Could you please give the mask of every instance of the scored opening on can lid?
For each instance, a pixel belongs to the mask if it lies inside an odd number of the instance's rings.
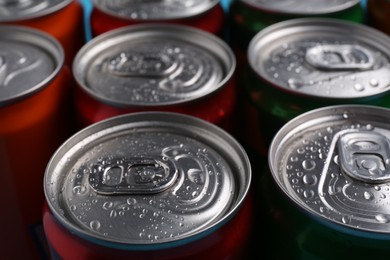
[[[63,65],[64,61],[64,54],[63,49],[59,42],[51,36],[43,32],[27,27],[9,25],[9,26],[2,25],[0,28],[0,107],[14,102],[33,94],[47,86],[55,77],[59,72]]]
[[[156,21],[180,19],[186,19],[199,15],[204,14],[215,6],[220,3],[220,0],[199,0],[195,1],[191,0],[172,0],[174,1],[160,0],[149,1],[141,0],[125,0],[127,1],[119,0],[93,0],[93,6],[105,13],[109,14],[115,17],[118,17],[130,20],[143,20]]]
[[[311,16],[316,15],[324,15],[338,12],[342,12],[347,10],[360,4],[360,0],[312,0],[308,1],[296,0],[238,0],[244,3],[266,12],[281,14],[300,15],[307,15]]]
[[[269,166],[273,177],[285,196],[291,199],[292,203],[310,215],[321,219],[323,223],[335,229],[340,229],[346,232],[364,236],[379,236],[384,234],[388,236],[390,232],[390,143],[390,110],[374,106],[360,105],[341,105],[321,108],[307,112],[289,121],[275,136],[271,144],[269,152]]]
[[[84,91],[96,99],[115,106],[156,106],[177,104],[200,99],[222,89],[231,78],[235,70],[236,62],[235,57],[229,46],[216,36],[201,30],[181,25],[153,24],[135,25],[114,30],[94,38],[79,51],[73,63],[73,73],[78,83]]]
[[[0,22],[15,22],[30,19],[42,17],[51,14],[60,10],[72,3],[72,0],[0,0]]]
[[[293,94],[332,99],[355,99],[382,95],[390,89],[390,37],[370,27],[360,24],[328,18],[300,18],[277,23],[266,28],[253,37],[248,48],[248,58],[251,68],[261,80],[279,90]]]
[[[210,233],[222,225],[238,211],[247,194],[251,179],[251,170],[249,161],[245,152],[235,139],[221,129],[201,119],[181,114],[162,112],[144,112],[120,116],[97,123],[79,132],[62,145],[53,156],[47,167],[44,179],[44,188],[47,201],[53,213],[67,229],[93,242],[115,248],[138,248],[153,249],[174,247],[173,242],[178,241],[185,243]]]

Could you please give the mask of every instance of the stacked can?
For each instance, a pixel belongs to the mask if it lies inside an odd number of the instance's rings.
[[[271,145],[269,155],[269,171],[265,172],[264,179],[262,186],[266,199],[262,202],[270,204],[266,208],[270,217],[269,225],[276,240],[270,244],[278,245],[283,244],[285,250],[274,250],[277,259],[347,259],[352,258],[357,259],[380,258],[389,255],[390,231],[389,199],[390,163],[390,109],[375,106],[359,105],[336,105],[313,110],[303,114],[288,122],[276,135]]]
[[[135,25],[117,29],[94,38],[83,47],[75,58],[73,73],[80,87],[77,92],[75,99],[77,113],[82,127],[113,116],[126,113],[142,111],[165,111],[178,112],[196,116],[218,125],[228,130],[234,129],[234,124],[236,101],[236,86],[233,78],[235,69],[235,57],[230,48],[218,37],[198,29],[181,25],[149,24],[147,25]]]
[[[55,259],[211,259],[244,259],[249,252],[248,248],[252,222],[252,201],[248,198],[251,179],[251,168],[246,153],[236,140],[220,128],[203,120],[183,114],[164,112],[140,112],[108,119],[81,130],[61,146],[53,156],[45,172],[44,185],[48,205],[43,216],[44,228]]]
[[[308,1],[294,0],[237,0],[232,2],[229,11],[229,20],[230,38],[229,42],[237,54],[239,61],[245,64],[246,58],[246,51],[249,43],[256,34],[268,26],[285,20],[306,17],[325,17],[341,19],[359,23],[363,23],[364,19],[364,11],[359,0],[312,0]]]
[[[390,15],[390,1],[386,0],[367,0],[366,7],[367,5],[367,23],[371,26],[389,35],[390,35],[390,23],[389,19]]]
[[[72,78],[68,70],[63,70],[64,55],[63,50],[59,42],[47,34],[37,30],[26,27],[12,26],[0,26],[0,159],[2,188],[0,192],[3,208],[0,218],[2,225],[2,230],[0,234],[1,248],[1,256],[5,259],[40,259],[39,250],[44,250],[45,240],[40,240],[42,232],[41,218],[44,199],[42,181],[45,168],[52,154],[70,133],[66,108],[66,102],[69,101],[68,80]]]
[[[217,35],[222,36],[224,31],[225,14],[219,0],[197,0],[199,1],[186,0],[164,1],[166,0],[148,1],[143,1],[133,0],[127,1],[93,0],[93,9],[91,15],[91,28],[93,36],[99,35],[110,30],[130,25],[149,23],[170,23],[181,24],[195,27]]]
[[[251,42],[248,51],[248,58],[252,70],[247,72],[245,85],[248,104],[247,118],[246,122],[252,125],[244,127],[244,139],[248,137],[246,142],[266,156],[270,141],[281,126],[294,117],[309,110],[329,105],[350,103],[361,104],[368,104],[386,107],[390,106],[389,90],[390,84],[390,37],[374,29],[364,25],[327,18],[300,18],[286,21],[270,26],[257,34]]]
[[[0,3],[0,24],[13,24],[26,26],[41,30],[53,36],[62,44],[65,51],[65,64],[71,65],[73,58],[79,49],[85,42],[83,10],[81,4],[76,0],[2,0]]]

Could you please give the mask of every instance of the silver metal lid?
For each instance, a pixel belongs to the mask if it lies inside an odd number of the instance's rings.
[[[232,137],[218,127],[197,118],[179,114],[158,112],[145,112],[115,117],[88,127],[76,134],[61,146],[52,158],[47,168],[44,179],[44,187],[47,200],[51,209],[59,220],[70,230],[95,243],[102,243],[106,246],[132,248],[132,246],[159,247],[174,247],[170,242],[179,240],[183,243],[189,242],[218,228],[234,215],[243,202],[249,189],[251,174],[250,163],[244,150]]]
[[[64,60],[64,53],[60,44],[52,37],[40,31],[25,27],[15,26],[0,26],[0,107],[19,100],[33,94],[45,87],[57,75],[63,64]]]
[[[157,21],[189,18],[206,12],[218,4],[219,4],[220,0],[156,0],[149,1],[141,0],[93,0],[94,7],[95,7],[105,13],[118,17],[131,20],[153,20]]]
[[[357,5],[360,5],[360,0],[304,0],[306,1],[298,0],[239,0],[256,8],[269,12],[284,14],[299,15],[314,15],[329,14],[337,12],[341,12]]]
[[[378,95],[388,91],[390,87],[390,37],[374,29],[364,25],[334,19],[318,18],[301,18],[287,21],[272,25],[260,32],[252,39],[248,51],[248,59],[253,70],[263,79],[281,90],[315,97],[338,99],[351,99]]]
[[[386,234],[388,239],[390,229],[390,110],[373,106],[357,105],[339,105],[313,110],[297,117],[288,122],[276,135],[270,147],[269,156],[269,163],[272,175],[286,196],[295,204],[309,213],[319,218],[321,222],[336,228],[342,227],[346,230],[353,231],[355,235],[375,232],[379,236]]]
[[[203,31],[185,26],[173,25],[150,24],[131,26],[115,30],[97,37],[92,40],[81,49],[74,60],[73,73],[80,86],[93,97],[103,102],[118,106],[157,106],[181,103],[199,99],[217,91],[224,86],[234,73],[236,61],[233,53],[229,47],[219,38]]]
[[[55,12],[61,9],[70,4],[73,0],[0,0],[0,22],[12,22],[24,20],[41,17]]]

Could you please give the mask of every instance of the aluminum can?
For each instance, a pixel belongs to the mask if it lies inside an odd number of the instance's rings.
[[[268,26],[286,20],[307,17],[320,17],[335,18],[360,23],[364,23],[364,11],[359,0],[311,0],[307,1],[295,0],[234,0],[231,5],[229,11],[231,34],[231,40],[235,43],[242,49],[246,49],[251,39],[260,31]]]
[[[183,113],[199,117],[229,130],[235,127],[233,123],[236,104],[236,86],[233,78],[235,69],[235,57],[229,46],[216,36],[198,29],[182,25],[148,24],[129,26],[111,31],[97,37],[87,43],[76,56],[73,68],[73,74],[79,86],[75,99],[77,113],[80,119],[80,125],[83,127],[104,119],[121,114],[142,111],[167,111]]]
[[[75,0],[2,0],[0,3],[0,24],[12,24],[26,26],[41,30],[55,37],[63,46],[65,53],[65,64],[71,66],[73,59],[77,52],[85,42],[84,17],[83,9],[79,1]]]
[[[45,168],[51,156],[58,147],[71,133],[67,104],[70,99],[67,83],[71,76],[70,71],[63,69],[64,57],[63,48],[57,40],[45,33],[28,27],[1,25],[0,30],[0,158],[2,187],[0,194],[3,209],[0,218],[2,225],[2,231],[0,235],[1,259],[40,259],[44,257],[45,240],[41,236],[43,232],[41,220],[44,197],[42,182]]]
[[[248,58],[251,69],[245,77],[245,89],[248,103],[247,122],[253,126],[243,128],[254,132],[243,134],[251,138],[246,141],[266,154],[271,140],[280,127],[295,116],[312,109],[330,105],[345,104],[365,104],[390,107],[389,93],[390,79],[390,38],[381,32],[365,25],[328,18],[301,18],[281,22],[268,27],[256,35],[250,43],[248,51]],[[258,139],[256,145],[254,139]]]
[[[389,224],[389,184],[390,128],[388,123],[390,118],[390,109],[375,106],[346,104],[315,109],[296,117],[283,126],[273,139],[269,154],[269,169],[264,176],[272,182],[262,182],[265,196],[264,203],[268,203],[269,224],[274,234],[284,234],[275,236],[272,244],[277,245],[283,244],[285,250],[274,255],[279,259],[339,259],[352,258],[357,259],[380,258],[389,254],[390,231]]]
[[[115,117],[97,123],[82,130],[66,141],[56,152],[49,163],[44,178],[44,188],[48,206],[44,212],[43,220],[45,232],[54,256],[63,259],[124,259],[196,259],[203,257],[217,259],[242,259],[248,251],[247,247],[250,233],[253,214],[251,201],[246,199],[250,188],[251,174],[250,163],[244,150],[234,138],[222,129],[199,118],[172,112],[140,112]]]
[[[96,36],[113,29],[130,25],[149,23],[168,23],[181,24],[195,27],[223,37],[225,18],[225,13],[219,0],[202,0],[194,1],[190,0],[172,1],[156,0],[158,1],[145,1],[133,0],[127,1],[93,0],[93,7],[90,19],[92,35]]]
[[[389,19],[390,15],[390,1],[386,0],[368,0],[366,1],[367,19],[367,24],[389,35],[390,35],[390,23]]]

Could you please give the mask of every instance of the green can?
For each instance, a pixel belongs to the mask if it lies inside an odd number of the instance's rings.
[[[301,18],[281,22],[270,26],[258,33],[251,42],[248,49],[248,59],[250,67],[246,72],[244,85],[246,100],[248,108],[245,114],[247,125],[242,132],[245,142],[262,152],[266,154],[271,140],[280,127],[296,116],[312,109],[331,105],[350,104],[365,104],[386,107],[390,107],[390,37],[379,31],[365,25],[329,18]]]
[[[264,196],[261,206],[266,211],[270,250],[276,259],[388,259],[390,252],[390,109],[364,105],[338,105],[312,110],[296,117],[283,126],[272,141],[269,153],[268,167],[262,176],[262,181],[258,183]],[[283,250],[279,249],[283,244]]]
[[[359,0],[311,0],[307,1],[297,0],[234,0],[230,6],[229,11],[231,34],[230,38],[233,45],[237,45],[241,49],[245,50],[252,37],[261,30],[272,24],[282,21],[290,19],[306,17],[325,17],[341,19],[360,23],[364,23],[364,10]]]

